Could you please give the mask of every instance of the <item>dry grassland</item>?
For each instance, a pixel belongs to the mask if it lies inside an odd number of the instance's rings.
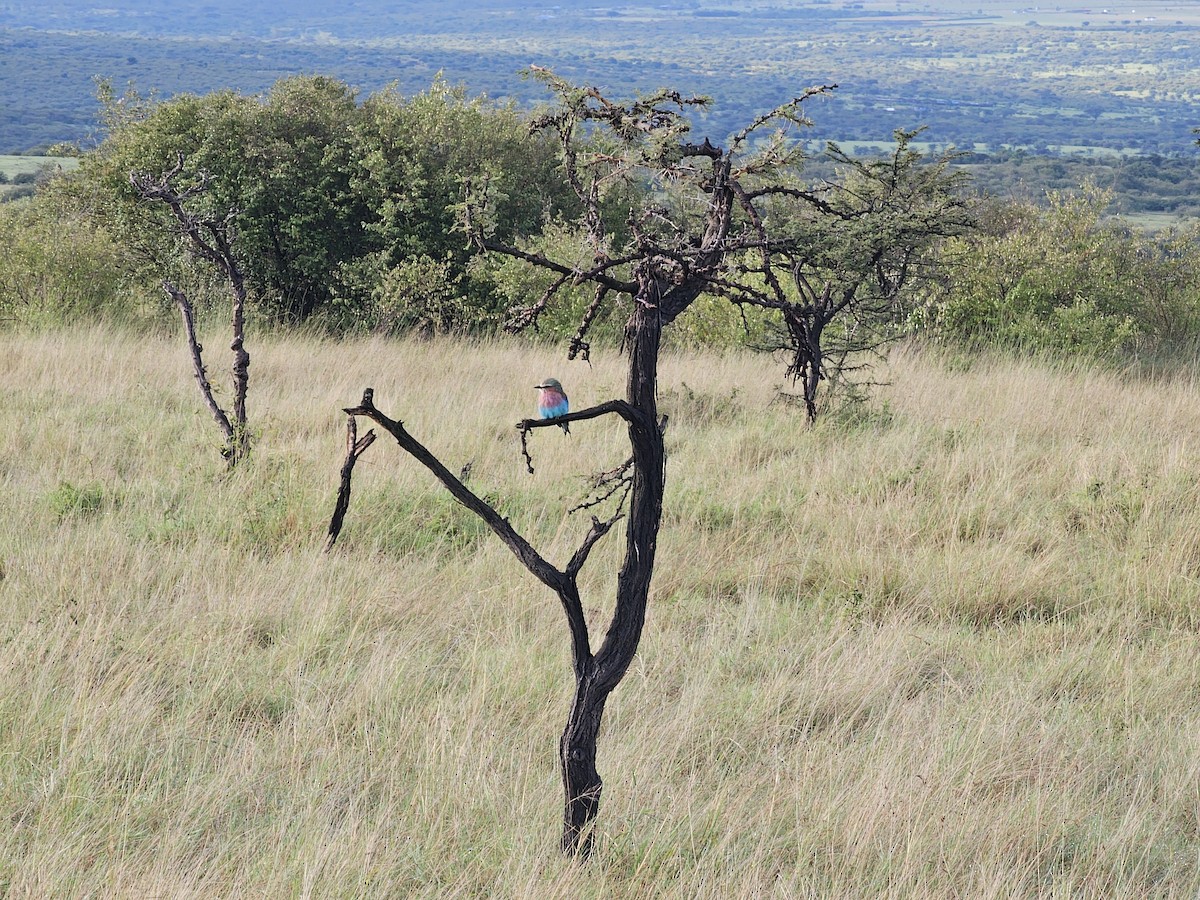
[[[373,385],[377,403],[455,467],[473,460],[472,483],[560,563],[587,528],[563,511],[583,497],[585,475],[625,457],[617,423],[578,423],[570,438],[544,430],[532,436],[537,475],[524,473],[512,424],[529,412],[539,378],[557,374],[581,407],[620,392],[620,360],[566,365],[556,351],[503,343],[326,342],[293,336],[253,339],[251,417],[259,432],[254,457],[226,475],[178,340],[84,330],[0,339],[0,897],[31,897],[606,897],[1194,897],[1200,887],[1200,394],[1191,378],[1136,379],[1094,370],[1000,361],[951,364],[910,352],[894,359],[891,386],[807,430],[800,413],[773,401],[781,370],[765,358],[674,355],[663,363],[662,405],[671,415],[666,513],[647,631],[633,669],[610,703],[599,754],[606,785],[596,858],[581,868],[556,854],[560,801],[555,749],[571,690],[565,625],[555,600],[395,447],[380,440],[361,461],[344,538],[331,556],[320,553],[345,441],[343,408]],[[611,538],[593,559],[585,604],[601,630],[620,540]]]

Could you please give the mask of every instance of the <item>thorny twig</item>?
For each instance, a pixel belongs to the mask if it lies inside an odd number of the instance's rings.
[[[591,488],[594,496],[567,511],[569,515],[601,505],[623,488],[624,492],[618,504],[618,509],[623,508],[625,502],[632,487],[632,476],[630,472],[634,462],[633,457],[629,457],[624,463],[613,469],[596,474],[593,478]],[[600,493],[603,488],[608,489]]]
[[[534,475],[534,468],[532,458],[527,446],[527,439],[530,428],[526,424],[527,420],[518,425],[520,433],[521,446],[522,454],[526,462],[527,472]]]

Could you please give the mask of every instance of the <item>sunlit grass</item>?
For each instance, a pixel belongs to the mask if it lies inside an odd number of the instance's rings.
[[[566,364],[557,350],[515,344],[256,337],[250,345],[253,457],[227,474],[178,340],[85,330],[0,338],[0,672],[0,895],[49,897],[378,896],[645,897],[1194,897],[1200,853],[1200,403],[1190,375],[1142,379],[1084,367],[897,353],[888,386],[806,428],[801,412],[777,399],[781,370],[766,357],[673,355],[662,362],[661,405],[671,416],[666,507],[653,597],[639,657],[609,704],[598,760],[605,783],[597,856],[582,868],[556,854],[560,798],[555,749],[571,690],[565,625],[555,599],[385,438],[362,457],[344,533],[332,555],[321,552],[345,443],[345,414],[364,389],[455,469],[472,461],[471,483],[560,564],[574,550],[588,523],[564,512],[585,496],[587,475],[625,458],[623,428],[602,420],[531,436],[536,475],[525,473],[513,424],[530,412],[538,380],[559,376],[577,408],[621,393],[621,360]],[[610,537],[588,568],[584,606],[602,635],[621,541]]]

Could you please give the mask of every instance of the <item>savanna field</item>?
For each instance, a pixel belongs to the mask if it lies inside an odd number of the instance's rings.
[[[342,340],[257,333],[250,338],[252,457],[227,473],[179,337],[83,327],[0,336],[0,896],[13,898],[740,897],[1195,897],[1200,886],[1200,393],[1194,374],[1146,375],[1077,365],[896,350],[882,386],[807,427],[801,408],[778,401],[783,366],[765,356],[668,354],[661,365],[660,408],[670,414],[667,500],[646,630],[634,667],[608,703],[597,761],[605,781],[596,854],[584,865],[559,856],[561,792],[556,749],[573,688],[566,626],[558,600],[385,436],[360,460],[345,529],[332,554],[322,552],[345,446],[345,414],[371,385],[377,403],[456,470],[471,461],[470,483],[559,565],[576,549],[589,522],[566,511],[587,496],[587,476],[624,460],[628,444],[618,423],[597,419],[530,435],[536,475],[525,473],[514,423],[531,413],[535,382],[557,375],[579,408],[622,394],[625,368],[615,354],[568,365],[559,349],[512,342]],[[603,634],[623,539],[614,533],[597,549],[583,586],[594,633]],[[221,336],[210,334],[210,374],[225,382]]]

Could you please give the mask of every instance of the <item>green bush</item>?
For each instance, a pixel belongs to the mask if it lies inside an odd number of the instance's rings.
[[[103,486],[95,483],[80,487],[65,481],[60,483],[47,497],[48,505],[56,520],[60,522],[71,517],[87,517],[95,515],[101,511],[107,500]]]
[[[459,325],[477,313],[487,317],[495,303],[489,282],[466,277],[473,253],[457,227],[459,208],[472,184],[483,182],[496,202],[495,233],[507,240],[537,233],[546,217],[574,200],[557,169],[556,150],[547,140],[528,136],[525,120],[514,108],[466,98],[464,91],[437,81],[428,92],[406,98],[387,90],[360,101],[351,87],[325,76],[281,79],[265,97],[248,97],[229,90],[154,104],[136,96],[104,96],[110,136],[83,160],[70,185],[77,204],[87,207],[128,253],[127,265],[149,284],[168,279],[202,285],[212,281],[205,265],[194,261],[162,206],[141,203],[128,182],[131,171],[157,177],[184,162],[174,182],[180,189],[204,187],[187,200],[190,212],[223,218],[233,212],[234,252],[244,270],[255,310],[274,321],[293,324],[317,319],[341,328],[393,328],[413,319],[419,327]],[[444,266],[444,274],[411,311],[405,308],[407,285],[432,267]],[[464,295],[462,304],[440,295],[439,285]]]
[[[108,232],[86,216],[55,201],[51,195],[18,204],[0,204],[0,322],[28,325],[49,325],[66,324],[82,320],[128,322],[141,316],[155,304],[151,296],[127,277],[123,251]]]
[[[703,294],[674,322],[667,338],[670,346],[694,349],[703,347],[724,349],[741,346],[759,347],[769,342],[769,336],[775,326],[771,314],[759,307],[739,307],[724,298]]]
[[[456,275],[452,262],[435,260],[424,254],[403,261],[384,272],[372,294],[369,318],[375,331],[396,334],[412,331],[422,335],[443,334],[482,324],[486,321],[487,315],[472,307],[469,296],[462,291],[461,276]]]
[[[1150,235],[1130,230],[1118,221],[1102,218],[1111,196],[1087,185],[1079,193],[1050,193],[1045,209],[1026,202],[994,205],[977,232],[948,241],[942,252],[950,274],[938,291],[930,293],[908,320],[912,333],[968,347],[1002,347],[1077,354],[1097,358],[1153,350],[1194,339],[1200,328],[1200,268],[1196,230]]]

